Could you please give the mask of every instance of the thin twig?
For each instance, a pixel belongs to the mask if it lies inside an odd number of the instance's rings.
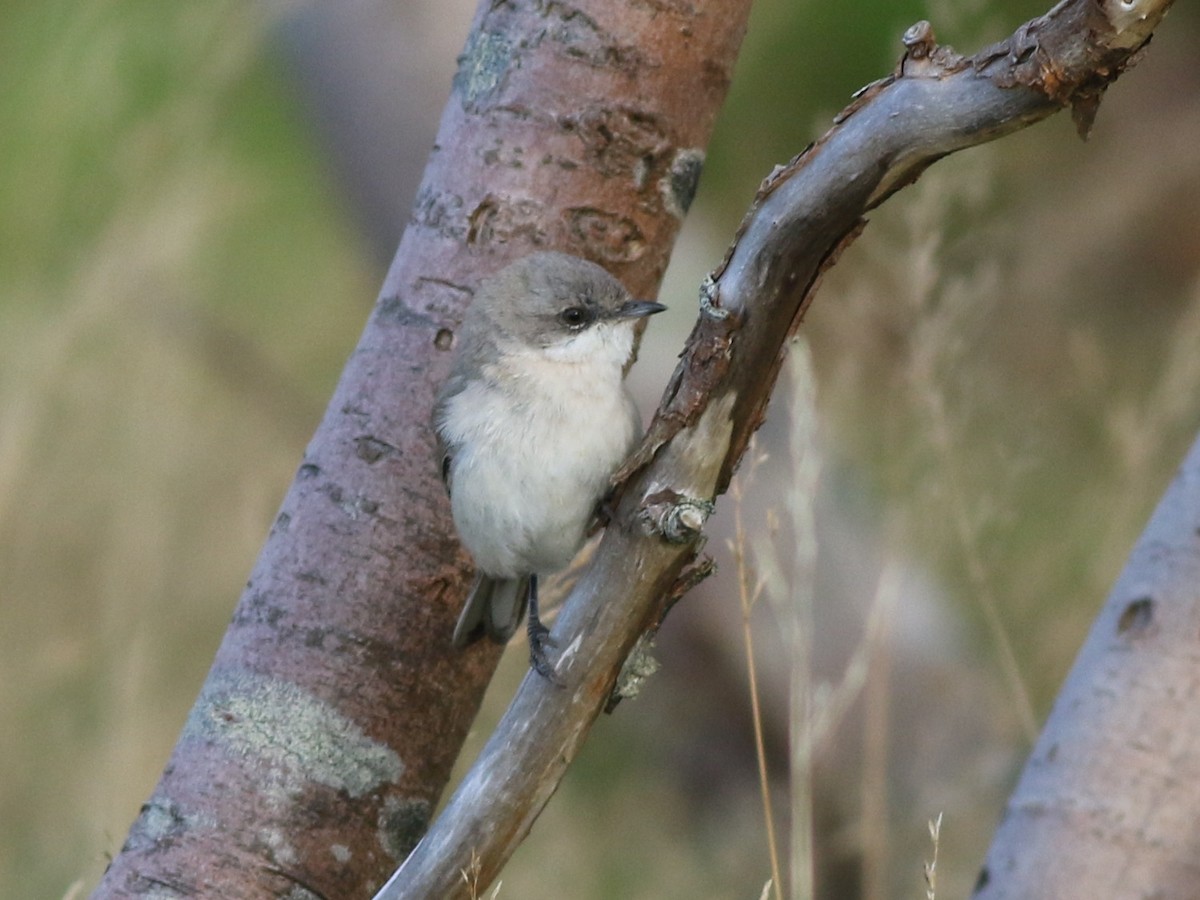
[[[782,881],[773,810],[771,802],[769,773],[766,758],[761,700],[759,695],[751,620],[752,609],[762,594],[763,584],[761,578],[751,586],[752,573],[747,557],[747,541],[742,514],[742,481],[733,482],[730,491],[734,509],[734,538],[731,544],[738,575],[739,598],[742,615],[743,637],[746,659],[757,765],[772,878],[775,900],[782,900]],[[763,457],[758,456],[748,468],[745,477],[749,478]]]
[[[887,876],[889,851],[888,752],[890,731],[889,694],[891,675],[891,647],[888,639],[891,622],[891,606],[898,594],[897,565],[889,559],[880,573],[872,612],[887,603],[889,613],[879,616],[879,627],[873,635],[869,626],[867,643],[872,661],[871,672],[865,687],[863,725],[864,758],[861,809],[863,836],[863,893],[865,900],[884,900],[887,896]]]
[[[1038,726],[1031,697],[1022,675],[1011,639],[999,613],[981,554],[976,531],[971,524],[965,492],[952,448],[949,426],[941,394],[927,393],[927,406],[934,444],[941,456],[949,491],[951,514],[956,534],[967,568],[967,573],[974,597],[984,617],[984,621],[997,649],[1002,672],[1021,724],[1023,733],[1031,745],[1037,740]]]
[[[788,503],[795,546],[791,555],[791,576],[782,595],[791,609],[783,620],[790,624],[790,758],[792,838],[791,843],[792,895],[795,900],[812,900],[815,894],[813,807],[813,761],[818,744],[823,740],[828,722],[815,702],[812,642],[815,629],[815,575],[817,551],[815,504],[821,466],[814,370],[809,345],[802,337],[791,346],[786,366],[791,396],[788,442],[792,474]]]

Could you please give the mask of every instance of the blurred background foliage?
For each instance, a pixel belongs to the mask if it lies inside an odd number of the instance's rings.
[[[469,1],[170,5],[140,0],[10,0],[0,12],[0,723],[0,897],[75,897],[93,885],[159,775],[291,474],[368,312],[406,216],[472,9]],[[1172,12],[1144,62],[1111,90],[1089,144],[1078,142],[1067,116],[935,166],[916,187],[891,200],[826,281],[805,326],[815,360],[824,467],[818,503],[817,680],[836,689],[862,641],[881,566],[903,574],[861,695],[818,747],[815,802],[820,897],[919,896],[928,820],[943,811],[939,896],[965,896],[1029,743],[1022,705],[1041,721],[1107,588],[1200,422],[1200,16],[1186,5]],[[727,499],[709,545],[724,570],[678,609],[660,636],[664,669],[644,696],[601,723],[571,775],[505,874],[501,897],[757,897],[768,871],[755,777]],[[1042,10],[1028,0],[830,3],[759,0],[700,190],[663,291],[674,317],[652,329],[633,380],[647,410],[657,398],[694,311],[695,286],[719,257],[761,177],[819,135],[853,90],[891,69],[904,27],[928,16],[942,40],[969,52]],[[795,512],[778,508],[794,454],[786,436],[801,407],[783,390],[763,431],[742,504],[754,557],[788,559],[794,532],[766,525]],[[780,814],[786,809],[787,659],[777,627],[790,585],[753,613],[763,670],[768,747]],[[485,735],[523,669],[518,651],[511,652],[474,738]],[[1008,665],[996,622],[1013,646]]]

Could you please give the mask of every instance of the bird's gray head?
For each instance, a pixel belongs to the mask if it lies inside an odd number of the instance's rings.
[[[538,252],[517,260],[484,281],[477,291],[474,308],[489,320],[486,327],[495,340],[524,347],[554,350],[584,344],[579,339],[590,332],[608,332],[623,323],[629,326],[637,319],[666,309],[662,304],[633,299],[621,283],[601,267],[578,257],[556,252]]]

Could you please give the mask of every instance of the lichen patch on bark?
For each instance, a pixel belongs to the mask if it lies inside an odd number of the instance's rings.
[[[185,727],[185,737],[215,741],[236,755],[255,758],[262,769],[264,790],[278,790],[290,797],[314,783],[347,793],[354,799],[400,779],[405,767],[397,754],[387,746],[370,738],[359,727],[332,706],[286,681],[247,673],[211,679],[194,708]]]

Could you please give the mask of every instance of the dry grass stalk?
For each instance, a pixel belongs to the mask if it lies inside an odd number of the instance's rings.
[[[936,900],[937,865],[940,842],[940,832],[943,814],[939,813],[937,818],[928,822],[928,826],[933,849],[932,859],[924,864],[924,877],[926,885],[926,900]]]

